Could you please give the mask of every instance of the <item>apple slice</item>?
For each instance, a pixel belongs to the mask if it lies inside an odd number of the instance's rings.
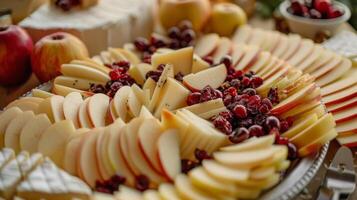
[[[77,173],[78,165],[77,167],[79,154],[78,149],[80,148],[78,148],[81,142],[82,138],[86,133],[90,131],[90,129],[84,128],[80,128],[82,129],[77,129],[73,135],[68,138],[64,153],[63,169],[64,169],[69,173],[72,175],[78,176],[79,174]]]
[[[190,74],[184,77],[183,78],[183,84],[191,90],[196,91],[201,90],[208,85],[212,87],[213,88],[218,88],[225,80],[227,76],[227,70],[225,66],[226,65],[221,64],[221,65],[214,67],[208,69],[197,73],[195,74]]]
[[[163,128],[160,123],[156,118],[152,118],[150,119],[144,119],[138,131],[138,140],[140,151],[143,153],[144,157],[149,164],[157,173],[162,174],[164,173],[161,169],[159,157],[157,156],[158,148],[157,144],[160,136],[163,130]]]
[[[173,181],[177,175],[181,172],[181,161],[180,156],[179,139],[178,134],[176,130],[168,130],[163,133],[162,133],[157,142],[157,150],[160,163],[160,166],[162,170],[169,179]]]
[[[323,49],[323,51],[320,57],[309,66],[302,70],[306,73],[310,73],[323,66],[330,62],[333,62],[335,53],[329,50],[325,49]]]
[[[52,90],[52,94],[53,93],[57,95],[64,96],[64,97],[68,95],[69,93],[73,92],[77,92],[82,94],[82,96],[87,97],[92,96],[93,94],[93,93],[86,91],[80,90],[65,86],[57,84],[53,84]]]
[[[110,68],[107,67],[103,65],[99,64],[92,59],[88,58],[86,58],[82,60],[73,60],[72,59],[71,64],[75,64],[82,65],[96,69],[103,72],[104,73],[109,74],[110,70],[111,72]]]
[[[64,100],[63,105],[64,118],[73,122],[76,128],[79,128],[78,115],[80,105],[83,103],[83,99],[80,93],[74,92],[66,96]]]
[[[134,92],[132,88],[131,87],[131,91],[130,91],[128,96],[127,107],[129,114],[130,115],[134,117],[135,117],[139,116],[140,112],[140,110],[143,104],[139,98]],[[138,95],[142,96],[141,94]]]
[[[275,141],[275,137],[272,135],[267,135],[269,136],[264,136],[257,138],[251,138],[241,143],[224,147],[221,148],[220,151],[235,152],[251,151],[252,150],[262,149],[270,147]]]
[[[20,108],[23,106],[20,104],[28,103],[35,104],[33,105],[38,106],[43,100],[43,98],[35,97],[22,97],[22,98],[15,100],[8,104],[5,108],[6,109],[10,108],[11,107],[15,107],[15,106]],[[23,108],[22,110],[24,111]]]
[[[104,127],[106,124],[107,115],[109,108],[109,103],[110,99],[107,95],[103,94],[96,94],[92,96],[88,102],[87,109],[88,116],[93,127]]]
[[[47,115],[51,121],[52,122],[58,122],[65,119],[64,118],[63,107],[64,97],[58,95],[54,95],[46,99],[40,103],[36,112],[37,113],[43,113]]]
[[[244,53],[245,53],[243,46],[244,47],[243,45],[232,44],[232,51],[231,55],[232,59],[232,65],[235,66],[237,65],[240,60],[244,57]]]
[[[247,42],[250,38],[252,34],[253,30],[251,26],[247,25],[242,25],[244,26],[239,27],[234,34],[232,38],[232,41],[236,44],[246,44]]]
[[[351,99],[356,97],[357,95],[357,84],[355,84],[345,89],[332,94],[327,96],[323,97],[323,102],[328,106],[339,103],[344,102]]]
[[[147,191],[143,192],[143,196],[144,200],[161,200],[161,198],[157,190],[149,189],[151,190],[145,190]]]
[[[162,90],[160,95],[160,99],[159,103],[156,107],[154,114],[155,117],[160,118],[161,116],[161,111],[164,109],[171,110],[175,110],[175,109],[187,106],[186,102],[187,98],[190,93],[191,92],[187,89],[176,80],[172,78],[168,78]]]
[[[94,129],[86,133],[84,137],[82,139],[79,148],[79,163],[77,171],[78,173],[79,169],[83,176],[83,178],[90,187],[93,188],[95,187],[96,181],[103,181],[103,179],[100,175],[99,170],[97,165],[98,159],[96,155],[96,142],[98,135],[99,137],[98,130],[102,128],[100,128],[98,129]]]
[[[130,63],[135,65],[140,63],[141,62],[139,58],[139,56],[138,56],[132,51],[125,49],[119,48],[115,48],[115,50],[122,54]]]
[[[260,29],[254,29],[250,38],[247,42],[247,44],[253,46],[257,46],[261,47],[263,42],[266,40],[270,40],[266,38],[267,33],[264,31]]]
[[[45,130],[41,136],[38,142],[38,151],[44,155],[50,157],[53,162],[55,162],[57,166],[63,167],[63,164],[65,153],[62,148],[67,144],[67,139],[75,133],[75,128],[72,122],[73,121],[65,120],[64,121],[58,122],[52,125]]]
[[[11,148],[13,149],[15,153],[19,153],[21,151],[19,141],[20,134],[22,130],[22,129],[28,121],[33,120],[35,116],[33,112],[31,111],[26,111],[18,115],[9,122],[4,133],[4,147]]]
[[[178,192],[181,199],[186,199],[205,200],[214,200],[215,198],[210,196],[210,195],[205,192],[198,189],[194,186],[192,184],[187,176],[183,174],[181,174],[177,176],[175,180],[175,186]]]
[[[343,102],[336,104],[328,105],[327,108],[329,111],[333,113],[336,112],[347,109],[348,108],[352,108],[356,106],[357,104],[357,100],[356,98],[352,98],[352,99],[347,100]]]
[[[127,59],[121,52],[117,51],[117,49],[109,47],[107,52],[101,52],[102,59],[106,62],[104,63],[110,64],[114,62],[124,61],[128,61]]]
[[[234,183],[230,182],[231,183],[227,182],[220,181],[213,177],[205,171],[203,167],[196,167],[190,171],[188,175],[192,185],[203,191],[205,191],[211,194],[223,194],[227,196],[234,197],[236,192],[236,189]]]
[[[190,106],[184,107],[178,110],[185,109],[197,115],[198,115],[208,112],[206,111],[214,110],[218,109],[225,108],[225,106],[222,99],[220,98],[212,100],[211,100],[201,103],[195,104]]]
[[[233,167],[239,167],[252,168],[258,166],[263,162],[266,162],[273,158],[274,154],[274,149],[272,148],[267,148],[265,149],[260,149],[251,151],[243,152],[215,152],[213,155],[214,159],[220,163],[226,165]]]
[[[298,123],[296,123],[287,131],[282,134],[284,137],[291,138],[298,134],[304,130],[308,127],[317,122],[315,121],[318,121],[318,118],[316,114],[313,114],[304,119]]]
[[[80,90],[87,91],[89,90],[92,84],[96,84],[96,85],[100,84],[105,85],[105,83],[91,80],[89,80],[81,78],[66,76],[59,76],[55,78],[54,83],[55,84],[56,84],[68,87]]]
[[[115,199],[122,200],[120,199],[127,200],[125,199],[136,200],[144,200],[142,196],[142,193],[137,190],[131,188],[123,185],[120,185],[119,188],[119,192],[115,193]]]
[[[127,144],[127,148],[126,150],[128,154],[125,156],[126,160],[130,163],[130,166],[134,166],[131,168],[136,168],[140,174],[146,175],[154,185],[164,182],[165,182],[165,179],[152,168],[149,165],[141,151],[138,142],[139,141],[138,136],[139,129],[144,119],[136,118],[129,122],[124,133],[125,139]]]
[[[275,65],[275,66],[270,69],[270,70],[265,73],[260,75],[263,79],[263,80],[267,80],[268,79],[280,71],[285,68],[289,68],[290,66],[288,64],[281,60],[279,60]]]
[[[259,56],[260,52],[260,49],[256,47],[247,46],[245,50],[245,53],[243,57],[234,67],[237,70],[243,70],[244,68],[248,68],[252,66]]]
[[[129,73],[131,77],[133,77],[137,84],[143,85],[146,79],[146,74],[150,71],[154,70],[154,67],[152,65],[145,63],[139,63],[139,64],[131,66],[128,73]]]
[[[325,106],[322,104],[319,105],[305,112],[298,115],[294,116],[294,123],[298,123],[305,119],[307,117],[313,114],[316,114],[318,118],[319,118],[326,114],[327,112]]]
[[[298,50],[301,45],[302,40],[301,36],[297,35],[298,34],[294,34],[292,35],[288,35],[288,43],[289,45],[286,51],[280,56],[278,57],[281,58],[283,60],[287,60],[294,56],[295,54]]]
[[[354,135],[341,136],[337,136],[337,138],[336,138],[340,145],[342,145],[352,148],[357,146],[357,135],[353,134]]]
[[[335,129],[331,129],[320,137],[314,140],[308,144],[298,150],[299,156],[304,157],[312,153],[314,153],[318,151],[322,146],[337,137],[337,133]]]
[[[316,80],[316,83],[321,87],[333,82],[334,81],[336,80],[348,71],[352,67],[352,63],[349,59],[345,58],[344,58],[340,64],[323,76],[322,76]]]
[[[282,118],[293,117],[300,114],[312,109],[320,104],[321,104],[321,98],[319,95],[319,90],[316,90],[315,88],[315,90],[317,97],[314,98],[314,97],[311,98],[312,100],[305,102],[307,103],[301,104],[293,108],[288,111],[283,113],[281,116]],[[312,93],[308,95],[311,96],[312,94]]]
[[[116,174],[115,170],[112,165],[109,158],[108,150],[108,146],[110,138],[111,125],[106,127],[98,130],[96,134],[100,135],[97,138],[95,151],[96,151],[98,169],[101,176],[105,180],[109,180],[112,176]]]
[[[288,51],[290,43],[288,37],[285,37],[287,36],[281,34],[280,32],[279,35],[279,41],[276,46],[272,51],[272,55],[277,56],[275,57],[281,58],[284,54],[285,53]]]
[[[44,99],[49,97],[53,95],[55,94],[53,94],[43,90],[37,89],[32,89],[31,92],[32,96],[35,97],[41,98]]]
[[[279,42],[280,38],[280,36],[278,32],[274,31],[266,31],[267,35],[267,37],[265,37],[270,39],[266,40],[265,40],[261,47],[262,47],[263,50],[270,52],[272,52]]]
[[[210,33],[212,34],[206,34],[199,38],[198,39],[197,41],[194,49],[196,54],[202,58],[212,54],[216,49],[220,41],[220,39],[219,35],[215,33]]]
[[[336,129],[339,133],[348,132],[352,132],[356,133],[357,131],[357,118],[355,118],[350,120],[342,122],[341,122],[337,124]]]
[[[154,118],[154,117],[150,111],[144,106],[142,106],[140,112],[139,117],[147,119],[151,119]]]
[[[161,64],[170,64],[173,66],[173,70],[175,75],[179,73],[180,72],[184,75],[188,74],[190,73],[192,69],[193,55],[193,47],[187,47],[185,48],[166,53],[160,54],[154,54],[152,57],[152,65],[155,69]]]
[[[298,64],[296,65],[296,69],[297,68],[303,71],[310,66],[320,58],[324,51],[323,47],[319,45],[314,45],[312,52],[303,60]]]
[[[260,76],[268,72],[278,64],[282,64],[281,62],[283,61],[281,60],[276,57],[271,57],[268,63],[260,70],[255,73],[259,76]]]
[[[169,77],[173,78],[174,76],[174,70],[172,65],[166,65],[157,83],[152,95],[148,108],[150,111],[154,111],[154,110],[158,103],[162,89],[164,86],[166,82]]]
[[[335,118],[336,123],[339,123],[350,120],[357,117],[357,106],[355,106],[349,109],[339,111],[335,112],[333,112],[334,120]]]
[[[202,163],[203,168],[212,176],[220,180],[230,182],[234,182],[238,180],[241,181],[247,180],[249,177],[249,170],[247,169],[241,169],[231,168],[227,166],[221,164],[213,160],[204,160]]]
[[[115,171],[117,173],[120,175],[125,177],[127,181],[127,185],[134,186],[135,179],[134,175],[131,170],[130,167],[124,158],[123,152],[121,150],[121,140],[124,133],[125,127],[125,123],[120,119],[118,119],[110,126],[106,128],[110,130],[110,135],[109,144],[107,145],[107,149],[109,160]],[[126,142],[125,140],[124,143]]]
[[[119,118],[120,117],[124,122],[128,121],[128,112],[127,103],[129,95],[131,91],[131,88],[128,86],[123,86],[117,91],[112,101],[114,102],[114,107]]]
[[[317,121],[290,139],[290,140],[296,147],[300,148],[306,145],[307,141],[313,141],[330,130],[334,128],[336,124],[332,115],[333,114],[326,114]]]
[[[232,49],[232,43],[230,39],[226,37],[221,37],[218,45],[212,56],[213,58],[213,63],[216,64],[220,63],[221,59],[225,56],[230,54]]]
[[[251,68],[245,68],[242,70],[247,71],[249,70],[252,71],[256,73],[260,71],[263,68],[268,65],[269,62],[270,64],[271,58],[271,54],[268,52],[261,52],[258,59],[255,64],[250,67]]]
[[[210,64],[205,61],[200,57],[198,55],[194,54],[192,68],[191,73],[196,73],[204,70],[209,68],[210,66]]]
[[[200,114],[198,114],[198,116],[204,119],[208,120],[215,116],[219,115],[219,113],[224,112],[229,110],[225,107],[221,107],[223,108],[220,108],[213,110]]]
[[[310,84],[301,90],[297,92],[289,97],[285,99],[277,105],[271,110],[271,113],[274,114],[278,115],[283,113],[300,104],[303,103],[302,100],[304,97],[305,96],[311,92],[316,88],[316,85],[314,84]]]
[[[342,60],[342,56],[338,55],[333,55],[334,59],[330,62],[327,64],[322,66],[314,71],[310,73],[313,77],[318,78],[324,75],[340,64]]]
[[[312,53],[314,46],[314,44],[311,40],[307,39],[303,39],[301,42],[299,49],[296,51],[295,55],[291,57],[287,60],[286,61],[293,66],[296,66],[305,59]]]
[[[19,141],[21,150],[28,151],[29,153],[33,153],[38,152],[38,145],[42,134],[51,126],[51,122],[47,116],[46,114],[38,114],[40,115],[36,115],[33,119],[28,121],[24,126],[21,131]]]
[[[162,199],[163,200],[179,200],[181,199],[178,193],[173,185],[168,183],[161,183],[158,189],[160,196]]]
[[[355,72],[350,75],[350,76],[337,81],[322,88],[321,87],[321,92],[322,96],[327,96],[333,94],[349,87],[356,84],[357,83],[357,79],[353,78],[357,76],[357,72]]]
[[[38,109],[39,104],[28,101],[23,101],[15,100],[15,101],[9,104],[5,109],[7,109],[13,107],[17,107],[23,111],[29,111],[36,112]]]
[[[79,127],[86,128],[93,128],[93,126],[91,122],[90,121],[87,109],[88,104],[91,97],[85,99],[79,107],[78,112],[78,117]]]
[[[74,64],[63,64],[61,67],[61,73],[66,76],[76,77],[85,79],[97,81],[106,83],[106,82],[110,81],[110,79],[109,75],[101,71],[88,67],[80,65]]]

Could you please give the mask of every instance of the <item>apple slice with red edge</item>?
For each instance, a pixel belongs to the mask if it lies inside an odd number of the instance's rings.
[[[210,33],[212,34],[207,34],[203,36],[198,39],[194,49],[196,54],[202,58],[207,56],[213,54],[219,43],[220,39],[219,35],[215,33]]]
[[[91,97],[90,97],[86,99],[85,99],[81,105],[80,106],[78,112],[78,118],[79,126],[82,128],[91,128],[93,127],[90,121],[89,116],[87,110],[88,103]]]
[[[109,103],[110,99],[107,95],[103,94],[94,94],[90,99],[87,106],[87,110],[90,121],[94,127],[104,127],[106,124],[107,115],[109,108]]]
[[[197,91],[201,90],[208,85],[212,87],[213,88],[218,88],[225,80],[227,76],[227,70],[225,66],[226,65],[221,64],[221,65],[214,67],[208,69],[197,73],[195,74],[190,74],[184,77],[183,78],[183,84],[191,90],[193,91]]]
[[[163,130],[162,126],[159,121],[155,118],[150,118],[152,119],[144,119],[138,131],[138,144],[139,142],[140,151],[143,153],[144,157],[149,164],[157,173],[162,174],[164,173],[161,171],[159,159],[157,155],[158,148],[157,143],[160,136]]]
[[[161,134],[161,135],[158,140],[157,144],[159,161],[160,161],[160,165],[163,172],[165,173],[166,177],[173,181],[178,174],[180,174],[181,170],[181,164],[179,142],[179,137],[177,131],[173,129],[170,129]]]
[[[328,106],[339,103],[344,102],[353,98],[357,97],[357,84],[355,85],[354,85],[345,89],[332,94],[324,97],[323,98],[324,103]]]
[[[230,39],[226,37],[221,37],[221,38],[217,47],[212,56],[213,58],[213,63],[216,64],[220,63],[222,58],[227,55],[231,55],[230,54],[232,50],[232,43]]]
[[[71,93],[65,97],[63,104],[63,106],[64,118],[67,120],[71,120],[74,124],[76,128],[79,128],[78,115],[79,108],[82,103],[83,103],[83,99],[80,93],[74,92]]]

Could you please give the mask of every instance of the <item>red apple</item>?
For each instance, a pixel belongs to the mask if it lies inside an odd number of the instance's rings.
[[[32,40],[29,36],[23,29],[18,26],[12,25],[5,27],[0,27],[0,84],[5,85],[13,85],[21,83],[27,79],[30,73],[31,69],[31,55],[33,48],[33,44]]]
[[[76,37],[68,33],[58,32],[44,37],[36,43],[32,57],[32,69],[33,71],[41,82],[45,82],[50,80],[61,74],[60,71],[62,64],[68,63],[75,59],[84,59],[89,57],[87,48],[83,42]]]

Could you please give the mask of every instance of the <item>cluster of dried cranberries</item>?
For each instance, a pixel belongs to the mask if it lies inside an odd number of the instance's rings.
[[[109,73],[111,80],[107,82],[105,86],[104,86],[100,84],[92,84],[90,88],[90,91],[94,93],[102,93],[106,94],[111,97],[114,97],[115,94],[121,87],[126,86],[130,86],[134,84],[135,80],[127,73],[130,67],[130,63],[126,61],[120,61],[114,63],[110,65],[105,65],[113,70]]]
[[[72,7],[77,6],[82,2],[79,0],[56,0],[55,3],[56,6],[60,8],[64,11],[69,11]]]
[[[201,165],[202,161],[208,159],[212,159],[212,156],[207,153],[206,151],[202,150],[196,148],[194,154],[196,159],[195,161],[187,159],[182,159],[181,162],[181,171],[186,174],[191,170],[196,167]]]
[[[228,70],[228,75],[226,81],[217,89],[208,86],[198,92],[194,92],[189,95],[187,99],[187,104],[191,105],[219,98],[221,97],[228,111],[222,112],[218,115],[211,118],[211,120],[217,129],[228,135],[229,138],[232,143],[239,143],[251,137],[258,137],[270,134],[276,134],[276,144],[287,145],[289,149],[289,158],[293,159],[297,157],[296,147],[280,134],[286,131],[291,127],[293,122],[290,118],[286,119],[280,119],[277,117],[270,114],[270,111],[273,107],[273,105],[279,103],[279,98],[277,88],[271,88],[266,98],[261,97],[257,92],[256,89],[263,84],[263,79],[252,72],[244,73],[239,70],[235,70],[232,66],[230,56],[226,56],[222,59],[221,63],[225,64]]]
[[[162,48],[178,49],[194,45],[194,40],[195,42],[196,35],[192,28],[192,22],[185,20],[180,23],[176,28],[176,26],[169,29],[168,34],[168,38],[152,34],[149,40],[145,38],[140,37],[135,40],[134,44],[137,50],[143,53],[142,60],[146,63],[151,63],[151,55],[157,51],[157,49]]]
[[[108,180],[102,182],[100,181],[96,181],[95,188],[96,191],[99,192],[105,193],[112,194],[116,191],[118,190],[119,185],[120,185],[124,184],[126,180],[125,177],[120,176],[118,175],[114,175]]]

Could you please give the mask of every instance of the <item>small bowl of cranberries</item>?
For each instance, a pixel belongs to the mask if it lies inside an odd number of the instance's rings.
[[[285,0],[280,6],[280,11],[286,20],[288,24],[291,31],[299,34],[305,37],[313,39],[318,35],[316,34],[327,31],[332,35],[337,32],[340,25],[347,21],[351,16],[351,12],[349,8],[345,5],[337,1],[331,0]]]

